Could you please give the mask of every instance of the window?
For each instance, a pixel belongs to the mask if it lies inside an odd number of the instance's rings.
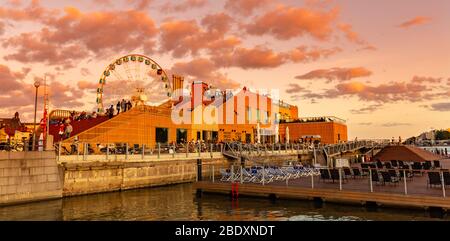
[[[176,142],[178,143],[182,143],[186,141],[187,141],[187,129],[177,129],[176,136]]]
[[[168,143],[168,129],[166,128],[156,128],[155,135],[156,143]]]
[[[247,110],[247,118],[248,122],[250,122],[252,118],[251,117],[251,108],[248,107]]]
[[[260,111],[258,108],[256,111],[257,117],[256,115],[257,119],[257,122],[260,122]]]

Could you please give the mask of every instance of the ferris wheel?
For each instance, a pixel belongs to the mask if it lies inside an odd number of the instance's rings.
[[[97,91],[97,96],[96,100],[98,113],[105,113],[104,105],[113,105],[123,99],[130,100],[137,104],[159,105],[165,102],[171,97],[173,92],[171,84],[167,75],[160,65],[150,58],[146,56],[137,54],[130,54],[125,56],[118,58],[108,65],[103,72],[99,80]]]

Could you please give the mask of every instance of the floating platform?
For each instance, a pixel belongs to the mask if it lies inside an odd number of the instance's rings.
[[[349,203],[364,205],[371,205],[395,207],[421,209],[429,210],[430,209],[439,209],[445,212],[450,209],[450,198],[446,197],[431,196],[423,194],[406,195],[404,194],[384,192],[373,192],[350,190],[344,190],[325,188],[310,188],[293,185],[289,186],[277,185],[277,183],[271,183],[267,185],[248,183],[238,184],[238,192],[239,196],[245,196],[262,197],[274,199],[292,199],[321,201],[326,202]],[[198,193],[217,193],[231,195],[233,185],[229,182],[223,182],[199,181],[194,184],[194,190]]]

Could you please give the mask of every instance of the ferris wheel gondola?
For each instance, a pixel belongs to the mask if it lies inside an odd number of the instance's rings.
[[[104,103],[108,102],[112,103],[123,98],[128,99],[145,104],[160,104],[170,99],[173,93],[172,86],[166,73],[160,65],[150,58],[146,56],[137,54],[131,54],[118,58],[113,61],[106,67],[101,76],[98,83],[96,103],[98,113],[105,113]]]

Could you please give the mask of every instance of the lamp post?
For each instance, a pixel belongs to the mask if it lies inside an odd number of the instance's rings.
[[[35,146],[36,140],[36,123],[37,107],[37,103],[38,89],[40,85],[39,79],[34,82],[34,87],[36,88],[35,95],[35,101],[34,118],[34,123],[33,140],[33,146],[32,150],[35,151],[36,149],[36,144]]]

